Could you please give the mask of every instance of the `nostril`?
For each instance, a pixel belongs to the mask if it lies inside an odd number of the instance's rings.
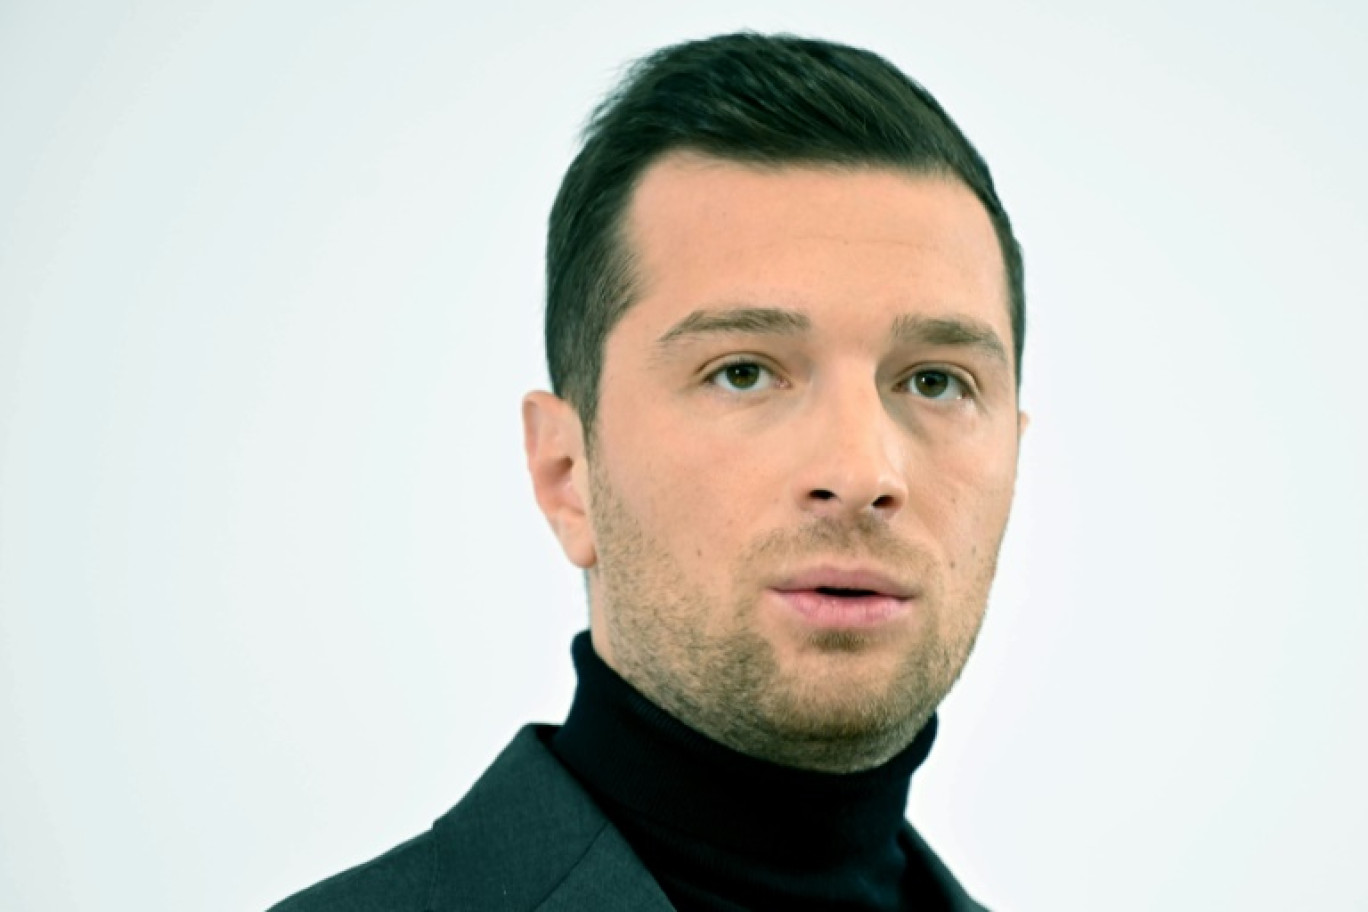
[[[816,489],[811,492],[810,496],[816,499],[825,501],[835,499],[836,495],[830,491],[822,489]]]
[[[892,495],[884,494],[875,499],[872,505],[876,508],[885,508],[894,506],[895,501]]]

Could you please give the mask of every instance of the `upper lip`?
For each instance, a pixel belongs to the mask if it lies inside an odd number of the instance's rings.
[[[918,591],[909,584],[898,581],[895,577],[875,569],[862,567],[845,568],[825,565],[806,569],[785,577],[771,587],[778,591],[816,590],[825,588],[869,591],[881,595],[902,599],[914,598]]]

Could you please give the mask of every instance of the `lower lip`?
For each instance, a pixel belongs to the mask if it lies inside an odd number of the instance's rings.
[[[873,595],[853,597],[842,597],[825,594],[814,590],[771,590],[788,607],[812,626],[830,629],[866,629],[888,624],[908,612],[913,599],[903,599],[885,595]]]

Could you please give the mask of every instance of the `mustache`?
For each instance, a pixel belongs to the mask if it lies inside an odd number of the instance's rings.
[[[827,517],[817,518],[795,529],[776,530],[761,537],[747,550],[746,559],[775,559],[788,560],[829,556],[857,557],[888,566],[926,565],[927,557],[924,551],[897,536],[884,521],[868,515],[860,515],[852,519],[838,520]]]

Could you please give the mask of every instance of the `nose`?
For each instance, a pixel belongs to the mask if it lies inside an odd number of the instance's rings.
[[[794,479],[794,492],[802,512],[823,518],[851,520],[862,514],[890,520],[907,503],[906,456],[902,432],[886,408],[877,388],[870,384],[861,389],[834,391],[814,403],[806,422],[803,458]]]

